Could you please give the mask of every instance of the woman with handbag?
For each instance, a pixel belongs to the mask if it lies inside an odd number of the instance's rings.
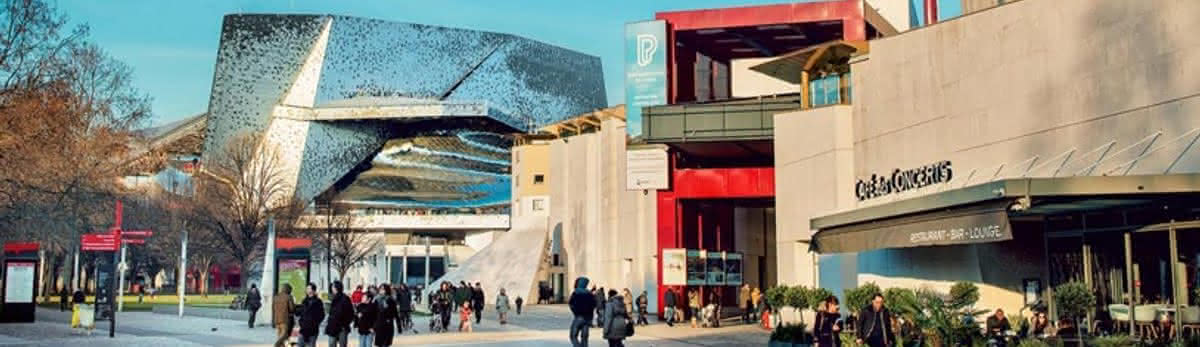
[[[608,342],[610,347],[624,347],[623,340],[628,337],[633,335],[633,323],[623,301],[623,297],[615,290],[610,290],[608,293],[609,298],[603,315],[605,319],[603,331],[603,336]]]

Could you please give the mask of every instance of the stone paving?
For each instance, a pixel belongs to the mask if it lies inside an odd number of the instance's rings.
[[[242,321],[138,312],[126,312],[118,315],[116,338],[107,337],[107,322],[101,322],[90,337],[68,327],[69,312],[38,309],[38,322],[22,324],[0,324],[0,346],[72,346],[76,345],[136,347],[141,346],[269,346],[273,340],[273,330],[267,327],[248,329]],[[420,333],[399,335],[394,340],[395,346],[570,346],[568,335],[569,309],[560,305],[529,306],[521,316],[511,315],[509,325],[499,325],[495,312],[485,310],[483,323],[475,326],[474,333],[452,333],[429,334],[427,330],[429,317],[416,317],[414,322]],[[768,333],[752,325],[733,324],[716,329],[696,329],[682,326],[668,327],[664,324],[653,324],[645,327],[639,326],[636,335],[625,342],[629,346],[763,346],[767,344]],[[605,346],[607,342],[600,338],[601,330],[592,328],[589,346]],[[352,333],[350,346],[357,346],[357,335]],[[328,337],[322,336],[318,345],[326,346]],[[451,324],[457,325],[457,316]]]

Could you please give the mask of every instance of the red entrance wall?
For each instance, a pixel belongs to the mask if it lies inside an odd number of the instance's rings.
[[[755,167],[750,168],[696,169],[672,169],[673,190],[657,192],[657,232],[658,236],[657,267],[661,269],[662,252],[663,248],[700,248],[714,250],[733,250],[733,204],[727,199],[774,198],[774,167]],[[678,302],[682,302],[683,286],[662,286],[662,271],[657,271],[658,296],[658,312],[663,312],[663,299],[668,288],[675,290]],[[727,297],[733,291],[722,292]]]

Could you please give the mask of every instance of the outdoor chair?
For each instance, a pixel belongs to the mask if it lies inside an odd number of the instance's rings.
[[[1182,307],[1182,312],[1180,317],[1182,324],[1180,331],[1185,334],[1190,334],[1191,336],[1195,336],[1200,333],[1200,307],[1196,306]]]
[[[1130,322],[1129,309],[1128,305],[1120,304],[1111,304],[1107,306],[1113,320],[1114,330],[1121,331],[1127,331]]]
[[[1139,305],[1134,308],[1134,323],[1138,331],[1138,335],[1145,337],[1158,338],[1157,321],[1157,310],[1161,305]]]

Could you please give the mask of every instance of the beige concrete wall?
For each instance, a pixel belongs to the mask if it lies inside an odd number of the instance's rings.
[[[513,147],[512,152],[512,164],[514,179],[513,198],[518,199],[525,197],[542,196],[549,195],[551,178],[548,174],[550,162],[550,145],[546,143],[534,143]],[[544,179],[542,183],[536,183],[536,175],[542,175]]]
[[[562,228],[566,267],[567,284],[579,276],[587,276],[598,286],[609,288],[628,288],[636,293],[646,290],[653,294],[656,282],[655,257],[657,244],[655,227],[656,209],[654,192],[625,191],[625,133],[623,121],[611,119],[603,121],[600,132],[578,135],[552,141],[550,147],[550,177],[570,177],[569,183],[565,179],[551,180],[549,228],[552,232],[557,228]]]
[[[852,172],[852,159],[851,106],[836,105],[828,107],[778,114],[774,116],[776,195],[776,238],[774,246],[777,252],[778,283],[812,285],[816,284],[814,256],[807,251],[812,232],[809,226],[809,219],[851,205],[839,191],[853,189]]]
[[[757,96],[794,93],[800,93],[802,89],[800,85],[787,82],[750,69],[750,67],[760,64],[773,59],[774,58],[755,58],[735,59],[731,61],[730,72],[732,95],[734,97],[753,97]]]
[[[1066,152],[1076,150],[1063,172],[1074,172],[1096,161],[1100,152],[1084,157],[1085,153],[1115,140],[1110,157],[1094,174],[1112,170],[1137,156],[1137,141],[1162,131],[1159,145],[1200,126],[1200,64],[1200,36],[1194,35],[1200,28],[1194,14],[1200,13],[1200,1],[1138,1],[1024,0],[874,42],[868,59],[853,65],[854,90],[855,176],[859,177],[946,160],[954,162],[953,188],[997,178],[1022,176],[1032,157],[1038,157],[1030,176],[1051,176]],[[1160,173],[1179,152],[1169,148],[1139,163],[1131,173]],[[1200,170],[1200,164],[1192,161],[1172,172]],[[927,193],[931,190],[895,195],[896,199]],[[843,189],[838,193],[853,196],[853,189]],[[1135,149],[1116,154],[1117,150],[1131,146]]]
[[[1192,63],[1200,60],[1200,22],[1193,19],[1200,10],[1200,1],[1172,1],[1025,0],[872,42],[870,57],[852,66],[854,82],[852,172],[834,179],[813,170],[814,180],[837,182],[945,160],[953,161],[954,178],[949,184],[860,202],[855,199],[853,186],[842,185],[831,192],[806,195],[818,202],[795,202],[797,214],[823,210],[824,198],[846,203],[837,210],[867,206],[1002,178],[1126,173],[1124,163],[1131,161],[1157,133],[1152,153],[1127,172],[1131,174],[1162,174],[1175,158],[1183,158],[1169,173],[1200,172],[1200,156],[1195,147],[1184,153],[1189,138],[1180,136],[1200,127],[1200,65]],[[958,279],[979,283],[985,297],[980,307],[1003,307],[1014,312],[1020,307],[1020,280],[1040,276],[1040,243],[1018,237],[1017,241],[982,245],[871,251],[821,257],[822,286],[851,285],[872,280],[884,287],[946,287]],[[788,161],[777,156],[777,176],[804,174],[804,170],[786,168]],[[785,217],[783,195],[798,196],[784,179],[779,184],[780,215]],[[826,128],[817,127],[804,133],[822,139]],[[1103,161],[1099,161],[1103,147],[1113,146]],[[1081,170],[1098,163],[1092,172]]]

